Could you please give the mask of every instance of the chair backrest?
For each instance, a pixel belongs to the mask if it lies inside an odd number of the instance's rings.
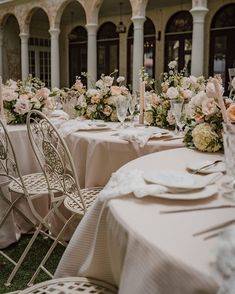
[[[31,110],[27,116],[27,128],[30,141],[34,152],[43,171],[47,181],[49,191],[52,198],[52,201],[56,199],[54,192],[61,192],[65,196],[72,198],[80,207],[85,212],[87,208],[84,201],[81,193],[77,175],[71,155],[65,142],[58,132],[56,128],[42,112],[35,110]],[[80,200],[78,203],[78,196]]]
[[[27,191],[20,171],[15,153],[15,151],[8,132],[4,122],[3,122],[1,118],[0,119],[0,176],[4,178],[8,182],[13,180],[14,181],[22,188],[26,195]]]

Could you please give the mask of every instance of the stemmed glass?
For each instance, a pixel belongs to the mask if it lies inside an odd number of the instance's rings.
[[[132,94],[132,96],[130,93],[129,97],[129,101],[128,108],[130,113],[131,121],[131,125],[133,125],[134,115],[135,110],[137,103],[137,99],[136,94]]]
[[[176,123],[175,128],[175,134],[178,134],[178,129],[180,134],[181,133],[183,132],[183,128],[184,124],[183,121],[183,108],[184,102],[182,100],[176,99],[172,99],[170,100],[171,106],[171,111],[175,118]]]
[[[126,119],[128,107],[129,105],[129,99],[127,97],[120,95],[117,97],[116,104],[116,108],[118,120],[119,120],[121,124],[121,128],[123,128],[125,119]]]
[[[228,189],[228,191],[223,193],[223,195],[233,201],[235,201],[235,125],[234,125],[230,123],[223,123],[223,138],[224,152],[225,158],[226,170],[228,181],[225,183],[223,183],[223,187]]]

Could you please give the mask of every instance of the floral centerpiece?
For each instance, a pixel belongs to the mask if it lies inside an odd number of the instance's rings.
[[[49,111],[53,109],[53,94],[49,89],[44,86],[46,85],[37,78],[33,78],[31,75],[24,81],[20,81],[8,80],[3,86],[2,92],[4,111],[5,118],[8,124],[18,124],[25,123],[27,114],[31,109],[36,109],[42,111]]]
[[[162,74],[163,78],[161,84],[160,91],[152,93],[152,101],[148,107],[145,113],[145,121],[151,125],[155,125],[160,127],[169,129],[173,129],[175,125],[175,118],[171,110],[171,99],[177,99],[182,101],[186,103],[190,100],[195,93],[197,93],[205,88],[205,79],[202,77],[197,78],[193,76],[187,77],[184,76],[185,71],[183,70],[179,72],[177,70],[177,61],[171,61],[168,66],[170,72]]]
[[[120,76],[115,80],[113,76],[116,71],[108,76],[102,74],[99,80],[95,84],[95,88],[86,89],[79,78],[77,78],[76,82],[68,92],[68,95],[71,95],[71,91],[74,92],[72,96],[76,96],[76,103],[75,107],[78,115],[87,119],[101,119],[105,121],[117,121],[116,106],[116,101],[118,96],[122,96],[126,99],[129,99],[129,90],[123,84],[125,78]]]
[[[192,97],[191,101],[189,102],[188,113],[188,118],[186,128],[186,132],[185,136],[184,141],[189,147],[194,147],[201,151],[211,152],[215,152],[219,150],[223,147],[222,128],[223,117],[221,111],[221,106],[218,100],[219,94],[221,98],[224,90],[222,84],[222,80],[220,76],[215,76],[214,78],[210,78],[205,84],[205,90],[200,92],[196,95]],[[235,121],[235,105],[231,99],[224,99],[224,102],[226,110],[226,116],[229,121]],[[216,82],[217,84],[217,90],[216,87]]]

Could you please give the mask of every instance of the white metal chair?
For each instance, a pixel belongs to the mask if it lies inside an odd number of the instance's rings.
[[[71,277],[65,278],[55,279],[40,283],[19,292],[19,294],[40,294],[38,293],[45,294],[60,294],[64,293],[69,294],[79,293],[88,294],[113,294],[117,293],[117,288],[111,285],[101,281],[97,280],[78,277]]]
[[[81,218],[92,204],[101,190],[101,187],[95,187],[83,189],[80,188],[74,164],[67,146],[65,142],[56,129],[53,124],[49,121],[45,115],[38,111],[34,110],[27,115],[27,126],[29,138],[35,154],[41,166],[47,181],[48,189],[52,203],[58,199],[55,194],[55,190],[61,194],[60,199],[64,201],[64,205],[72,214],[68,220],[65,223],[54,242],[34,274],[29,283],[31,286],[41,269],[52,278],[53,276],[44,266],[49,257],[66,230],[77,218]]]
[[[36,228],[37,224],[41,222],[42,218],[35,208],[33,201],[40,198],[47,196],[48,192],[46,180],[43,173],[39,173],[26,175],[22,176],[18,164],[13,145],[10,138],[7,128],[2,120],[0,118],[0,174],[1,178],[6,180],[0,184],[0,192],[1,198],[8,207],[3,215],[2,219],[0,221],[0,229],[6,221],[11,212],[17,213],[19,215],[27,222],[30,224],[31,228]],[[22,255],[18,261],[16,261],[11,258],[1,249],[0,254],[3,256],[15,266],[15,271],[18,271],[21,265]],[[33,216],[33,221],[26,213],[22,211],[18,205],[23,199],[28,204]],[[2,189],[3,185],[7,185],[10,192],[14,192],[14,195],[16,195],[15,199],[9,199],[4,193]],[[33,243],[31,239],[27,247],[29,251]],[[12,279],[10,276],[6,284],[9,285]],[[43,235],[47,235],[47,233],[42,231]]]

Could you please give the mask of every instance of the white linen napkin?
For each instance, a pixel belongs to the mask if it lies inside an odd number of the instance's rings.
[[[149,139],[153,136],[153,130],[145,128],[146,129],[138,129],[139,128],[135,129],[125,130],[119,132],[119,138],[130,142],[134,144],[136,144],[140,147],[144,147],[147,143]]]
[[[85,121],[79,121],[74,119],[72,120],[67,121],[60,125],[59,130],[58,130],[61,136],[64,137],[68,136],[70,134],[79,130],[80,129],[88,129],[90,128],[89,124]]]
[[[99,196],[101,200],[105,200],[129,194],[130,193],[134,193],[135,196],[139,198],[149,195],[156,195],[161,193],[165,193],[168,189],[163,186],[155,184],[146,184],[146,183],[143,177],[143,172],[139,170],[135,169],[131,171],[118,171],[115,173],[113,173],[108,183],[105,187],[101,192]]]
[[[59,110],[54,110],[50,115],[51,117],[55,117],[59,119],[69,120],[69,115],[65,112],[62,110],[57,109]]]

